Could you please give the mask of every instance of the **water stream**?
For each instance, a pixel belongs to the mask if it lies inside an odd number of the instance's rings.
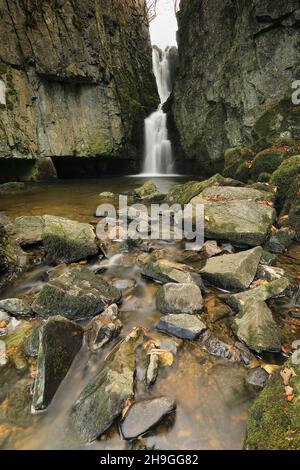
[[[172,79],[170,57],[170,49],[167,47],[165,51],[161,51],[153,46],[153,69],[156,80],[160,101],[159,109],[145,119],[145,155],[143,173],[144,175],[153,176],[173,174],[175,170],[171,142],[168,137],[167,120],[167,116],[163,109],[163,105],[170,96],[172,89]]]

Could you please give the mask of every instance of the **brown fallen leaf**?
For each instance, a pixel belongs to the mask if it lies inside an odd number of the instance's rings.
[[[121,414],[122,414],[122,418],[124,418],[127,413],[129,409],[133,404],[135,400],[133,399],[135,398],[131,397],[130,398],[129,397],[125,403],[124,407]]]
[[[272,373],[280,368],[280,366],[272,364],[263,364],[265,365],[261,365],[261,366],[267,373],[271,375]]]
[[[161,365],[166,366],[172,366],[173,362],[174,362],[174,358],[173,354],[170,350],[166,349],[151,349],[148,354],[154,354],[158,356],[160,361]]]

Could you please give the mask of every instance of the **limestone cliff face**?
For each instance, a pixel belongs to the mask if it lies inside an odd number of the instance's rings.
[[[144,0],[0,0],[0,157],[47,157],[82,156],[121,157],[133,160],[137,159],[141,145],[143,119],[157,104],[158,100],[154,77],[152,73],[151,50]]]
[[[178,39],[179,43],[179,65],[178,76],[171,104],[173,112],[173,121],[178,131],[180,142],[185,158],[196,161],[200,170],[212,173],[223,168],[224,150],[229,147],[255,144],[257,149],[272,145],[281,134],[288,131],[296,141],[300,138],[300,120],[299,109],[291,104],[292,82],[300,78],[300,1],[293,0],[181,0],[181,7],[178,15],[179,27]]]

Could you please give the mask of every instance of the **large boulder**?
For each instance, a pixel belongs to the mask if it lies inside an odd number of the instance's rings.
[[[264,301],[262,301],[249,299],[245,304],[241,312],[234,320],[234,329],[238,338],[242,341],[246,343],[249,348],[259,353],[265,351],[275,351],[277,352],[281,350],[281,342],[280,333],[276,323],[275,322],[271,311]]]
[[[198,338],[202,332],[206,330],[206,326],[196,315],[182,314],[171,314],[165,316],[161,318],[157,326],[157,329],[168,334],[173,335],[179,338],[183,339],[194,340]]]
[[[37,368],[37,374],[34,387],[33,399],[32,406],[34,411],[38,411],[43,410],[49,406],[59,386],[65,377],[82,345],[83,335],[83,331],[81,327],[70,321],[58,316],[46,320],[48,321],[39,329],[39,344]]]
[[[209,202],[212,201],[233,201],[231,200],[248,201],[250,200],[255,201],[268,201],[272,202],[275,198],[275,194],[272,190],[266,191],[262,191],[254,188],[248,187],[222,187],[224,186],[217,187],[213,186],[208,188],[201,192],[201,197]]]
[[[14,223],[13,228],[14,233],[17,240],[20,245],[28,245],[38,243],[42,241],[44,228],[44,220],[42,216],[23,216],[15,219]]]
[[[95,240],[95,234],[92,226],[88,224],[76,222],[65,218],[46,215],[44,217],[43,242],[47,257],[50,263],[58,264],[64,262],[70,263],[96,254],[98,250]]]
[[[182,284],[170,283],[162,286],[157,292],[156,301],[157,308],[163,313],[168,314],[195,314],[201,312],[203,307],[203,300],[200,288],[193,284]]]
[[[103,434],[112,425],[115,420],[121,413],[128,399],[132,397],[134,392],[135,358],[135,350],[137,343],[136,335],[130,335],[122,342],[114,352],[113,356],[108,357],[105,361],[102,369],[83,390],[75,404],[71,414],[71,421],[83,440],[89,442],[93,441]]]
[[[202,288],[203,285],[201,277],[193,268],[187,265],[179,263],[165,259],[158,259],[154,258],[150,255],[141,255],[138,259],[138,264],[141,269],[143,275],[152,279],[160,283],[194,283]]]
[[[176,402],[172,399],[164,397],[136,402],[132,405],[126,414],[124,420],[121,425],[121,432],[124,439],[131,440],[143,435],[160,422],[161,422],[164,417],[176,409]]]
[[[60,315],[72,320],[85,320],[102,312],[110,305],[119,301],[121,297],[120,291],[110,285],[105,281],[86,268],[81,267],[77,268],[73,268],[64,274],[52,280],[42,288],[32,306],[32,310],[39,315],[46,317]]]
[[[25,316],[30,315],[31,311],[31,308],[29,304],[25,301],[21,299],[16,298],[12,298],[10,299],[5,299],[0,301],[0,309],[1,309],[10,314],[14,316]]]
[[[231,290],[231,289],[239,291],[247,289],[255,277],[262,253],[262,247],[257,247],[252,249],[235,254],[231,254],[214,257],[207,260],[205,266],[201,269],[200,273],[203,278],[216,285],[225,289]]]
[[[250,410],[247,426],[244,448],[248,450],[300,450],[300,436],[299,432],[300,420],[300,402],[299,398],[300,388],[300,365],[292,363],[291,359],[281,368],[276,370],[271,376],[266,387],[260,394]],[[285,392],[285,385],[281,373],[285,376],[290,373],[289,387],[293,388],[295,398],[291,401],[288,400]]]
[[[236,199],[226,201],[210,200],[197,196],[191,202],[192,205],[203,204],[205,211],[205,222],[204,227],[205,237],[211,239],[231,241],[230,242],[252,246],[262,245],[267,239],[270,234],[272,225],[276,218],[276,213],[273,207],[266,203],[260,203],[254,200],[240,200]]]

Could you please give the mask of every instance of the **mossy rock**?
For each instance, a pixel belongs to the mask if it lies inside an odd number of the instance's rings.
[[[299,203],[292,207],[289,213],[288,223],[296,232],[296,239],[299,243],[300,241],[300,201]]]
[[[254,154],[252,150],[246,147],[237,147],[226,150],[225,155],[225,160],[224,171],[223,173],[225,177],[228,177],[240,179],[237,175],[238,169],[242,166],[243,168],[247,167],[246,161],[253,160]]]
[[[242,182],[229,178],[224,178],[221,174],[217,174],[212,177],[204,181],[199,182],[195,181],[189,182],[183,184],[177,185],[171,188],[166,197],[166,202],[170,204],[188,204],[194,197],[198,195],[207,188],[213,186],[229,186],[236,187],[243,186]]]
[[[285,212],[288,212],[293,205],[298,203],[299,198],[300,197],[296,195],[300,188],[300,155],[296,155],[298,156],[293,156],[284,161],[274,173],[270,182],[278,188],[277,195],[277,202],[280,209],[284,209]]]
[[[242,162],[239,166],[236,172],[235,177],[237,179],[242,182],[246,183],[250,180],[251,176],[251,164],[250,166],[249,162]]]
[[[257,180],[258,182],[265,183],[270,181],[272,177],[272,174],[264,172],[263,172],[258,176]]]
[[[279,369],[272,375],[267,386],[255,402],[251,409],[248,421],[244,448],[250,450],[300,450],[300,366],[292,364],[291,360],[283,367],[291,367],[297,375],[291,379],[290,384],[294,390],[295,396],[294,401],[290,402],[286,399],[284,386]]]
[[[275,151],[271,152],[267,150],[263,150],[256,155],[253,161],[252,176],[256,181],[261,173],[273,173],[280,166],[282,162],[288,159],[290,155],[286,153],[278,152]]]
[[[265,111],[256,122],[254,126],[253,132],[256,139],[255,146],[258,151],[276,144],[280,135],[288,132],[292,139],[299,140],[300,136],[300,106],[295,106],[292,102],[290,96],[279,102],[271,103],[265,106]]]

